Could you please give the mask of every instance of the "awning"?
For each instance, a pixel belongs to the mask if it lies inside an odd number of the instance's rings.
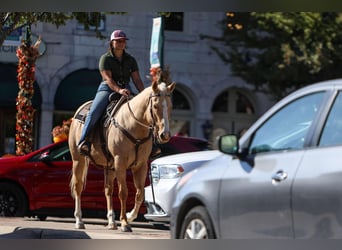
[[[17,99],[19,89],[17,79],[17,66],[13,64],[6,64],[0,63],[0,108],[3,107],[9,108],[11,107],[15,108],[16,104],[16,97]],[[34,84],[34,95],[32,101],[33,107],[36,109],[40,109],[42,101],[40,89],[36,81]]]
[[[55,110],[74,111],[80,106],[84,103],[88,101],[93,99],[95,95],[102,78],[98,70],[81,69],[74,72],[65,77],[61,82],[56,92],[54,102],[55,106]]]

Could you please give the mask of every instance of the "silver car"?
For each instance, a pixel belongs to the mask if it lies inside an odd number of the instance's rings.
[[[177,154],[158,158],[151,162],[151,172],[152,178],[151,185],[145,187],[145,204],[147,208],[147,213],[143,215],[146,219],[157,225],[158,224],[168,223],[170,219],[170,206],[172,197],[170,195],[173,191],[177,182],[181,176],[198,167],[204,163],[222,154],[217,150],[206,150],[197,152]]]
[[[202,167],[188,173],[180,179],[174,191],[170,226],[172,238],[268,239],[342,238],[342,79],[314,84],[294,92],[276,104],[248,129],[239,140],[234,134],[219,137],[219,150],[224,154],[206,163]]]

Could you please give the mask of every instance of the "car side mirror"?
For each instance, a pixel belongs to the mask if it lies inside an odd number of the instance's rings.
[[[49,152],[44,152],[40,155],[39,159],[40,161],[45,162],[51,162],[51,158],[49,154]]]
[[[220,152],[227,154],[233,155],[237,155],[239,151],[239,145],[238,138],[237,136],[232,134],[233,135],[228,135],[220,136],[218,142],[218,148]]]

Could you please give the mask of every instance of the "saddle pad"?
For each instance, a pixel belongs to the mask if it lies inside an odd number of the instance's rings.
[[[89,101],[84,104],[80,108],[77,112],[74,117],[76,119],[82,123],[84,123],[87,115],[90,109],[91,105],[93,101]]]

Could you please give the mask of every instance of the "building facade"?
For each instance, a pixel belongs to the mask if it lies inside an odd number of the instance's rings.
[[[210,48],[211,41],[199,39],[201,34],[220,35],[222,31],[217,24],[224,18],[225,12],[183,12],[180,28],[165,30],[164,51],[164,67],[169,66],[172,80],[177,83],[176,89],[173,95],[172,130],[173,135],[185,128],[188,135],[198,137],[207,138],[212,141],[214,146],[216,136],[227,133],[237,133],[251,125],[272,103],[265,95],[255,92],[252,87],[239,78],[230,75],[229,67]],[[101,79],[98,69],[98,58],[109,48],[109,39],[102,40],[96,37],[93,30],[86,30],[74,20],[58,28],[51,24],[41,23],[32,26],[33,37],[42,36],[41,54],[36,63],[36,73],[35,91],[33,102],[36,111],[34,136],[36,149],[52,142],[51,130],[54,126],[71,117],[81,104],[93,98]],[[101,26],[101,33],[109,38],[112,31],[116,29],[123,29],[129,38],[127,52],[131,54],[137,59],[141,76],[146,87],[150,85],[150,81],[147,77],[150,68],[149,57],[152,27],[152,19],[158,15],[152,12],[143,12],[120,15],[107,15],[106,20]],[[18,91],[16,76],[17,60],[15,54],[16,47],[10,46],[1,46],[0,53],[0,154],[15,153],[15,117],[16,111],[15,104]]]

